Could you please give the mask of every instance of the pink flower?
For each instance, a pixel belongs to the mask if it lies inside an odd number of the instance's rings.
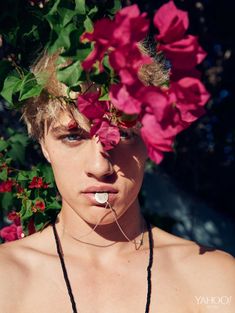
[[[152,63],[152,61],[150,57],[143,54],[140,50],[137,44],[128,44],[111,52],[109,56],[109,60],[112,67],[119,75],[121,79],[121,82],[128,85],[134,84],[138,79],[138,72],[140,68],[144,64]]]
[[[112,34],[114,33],[114,26],[115,26],[112,20],[105,18],[101,19],[103,20],[98,20],[94,25],[94,29],[93,33],[84,33],[81,37],[81,41],[87,40],[91,42],[94,41],[95,43],[94,48],[90,54],[88,56],[82,63],[82,65],[85,70],[89,70],[97,60],[99,63],[103,58],[105,53],[110,46],[112,46],[113,40]]]
[[[0,183],[0,192],[4,193],[5,192],[11,192],[12,190],[13,185],[13,181],[11,180],[7,180],[7,181]]]
[[[129,88],[125,85],[121,84],[117,84],[111,86],[109,95],[112,103],[117,109],[122,111],[127,114],[136,114],[140,113],[141,109],[141,100],[138,99],[138,95],[136,98],[136,88]]]
[[[23,231],[21,226],[18,226],[14,224],[12,224],[12,225],[4,227],[0,230],[0,237],[3,238],[5,242],[13,241],[21,238],[24,237]]]
[[[171,61],[173,68],[177,69],[178,70],[189,70],[199,64],[203,61],[207,54],[199,44],[198,42],[198,38],[196,36],[188,35],[187,36],[180,40],[169,44],[160,44],[158,48],[159,51],[163,51],[168,59]]]
[[[120,49],[124,46],[127,45],[131,46],[136,44],[146,36],[149,26],[149,22],[146,18],[146,13],[141,14],[137,5],[133,5],[124,8],[117,13],[114,20],[104,19],[97,21],[94,25],[94,29],[93,33],[85,33],[81,36],[81,40],[87,40],[94,43],[94,49],[83,62],[82,65],[85,70],[90,70],[94,63],[101,62],[106,52],[111,52],[116,49]]]
[[[169,105],[169,98],[166,92],[164,91],[159,87],[152,86],[148,86],[143,88],[139,91],[138,99],[139,98],[148,113],[154,114],[156,121],[161,121],[164,119],[166,110]]]
[[[109,121],[105,119],[101,120],[97,120],[95,124],[92,126],[91,131],[91,135],[94,136],[94,135],[98,136],[100,141],[104,147],[105,150],[109,150],[116,146],[120,140],[120,135],[119,130],[117,126],[111,125]]]
[[[156,13],[154,17],[154,23],[155,27],[159,29],[159,35],[156,36],[157,40],[161,42],[166,44],[171,43],[175,41],[177,41],[183,38],[187,29],[188,29],[189,24],[188,13],[178,9],[175,5],[173,1],[169,1],[169,2],[163,5]]]
[[[143,140],[144,141],[148,151],[148,155],[152,160],[158,164],[162,161],[163,157],[164,157],[163,152],[168,151],[173,151],[173,141],[174,137],[171,136],[167,137],[167,135],[164,129],[162,129],[161,125],[156,120],[155,116],[151,114],[145,114],[143,117],[141,122],[143,126],[142,125],[141,132],[141,136]]]
[[[210,95],[205,88],[205,86],[196,78],[186,77],[176,82],[171,83],[170,92],[171,103],[174,103],[176,107],[179,111],[183,122],[191,123],[196,120],[205,113],[204,106],[208,101],[210,97]]]
[[[86,116],[87,118],[92,120],[98,118],[102,117],[107,110],[108,109],[108,105],[106,101],[99,101],[100,93],[101,92],[89,92],[82,95],[79,95],[77,99],[77,103],[79,111],[80,112]]]
[[[132,43],[136,43],[144,39],[147,34],[149,27],[149,22],[146,17],[147,17],[147,13],[141,13],[138,7],[135,3],[134,5],[128,6],[124,8],[117,12],[114,20],[115,28],[114,32],[112,35],[114,39],[115,45],[116,47],[121,46]]]

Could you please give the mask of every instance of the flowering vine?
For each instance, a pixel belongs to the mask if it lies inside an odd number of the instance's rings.
[[[146,85],[140,80],[140,73],[143,66],[150,65],[154,62],[152,58],[146,54],[140,46],[149,32],[149,20],[146,13],[141,13],[137,5],[133,5],[120,9],[120,1],[114,1],[112,6],[108,2],[103,5],[94,5],[90,2],[75,0],[67,4],[60,0],[54,1],[30,1],[31,10],[42,10],[40,21],[46,25],[44,34],[46,38],[44,43],[49,53],[54,53],[58,50],[62,51],[58,60],[59,65],[56,78],[68,87],[68,92],[73,91],[78,92],[77,103],[78,108],[91,122],[90,135],[98,137],[106,150],[112,149],[120,140],[120,127],[125,128],[139,126],[141,136],[147,148],[149,157],[158,165],[162,160],[165,152],[173,151],[173,146],[176,135],[188,127],[201,116],[205,113],[204,107],[209,98],[209,94],[200,80],[200,75],[196,68],[206,57],[206,53],[200,45],[197,37],[187,33],[189,21],[187,12],[178,9],[172,0],[165,4],[155,13],[153,21],[156,31],[156,54],[163,53],[170,62],[171,66],[168,79],[160,86]],[[13,192],[21,202],[21,210],[12,212],[9,219],[14,223],[0,232],[0,236],[6,240],[21,238],[23,232],[27,235],[42,228],[48,218],[47,214],[53,205],[58,208],[58,202],[51,189],[55,187],[53,181],[47,182],[39,172],[18,172],[5,162],[3,156],[0,171],[0,193],[6,193]],[[7,100],[11,107],[18,107],[27,99],[38,96],[43,89],[43,82],[29,71],[14,64],[8,60],[3,60],[5,78],[2,81],[0,94]],[[96,91],[81,92],[81,84],[85,81],[98,87]],[[40,33],[36,33],[34,40],[40,39]],[[23,230],[20,228],[20,222],[23,226]],[[100,18],[101,11],[104,17]],[[6,150],[3,145],[2,152]]]

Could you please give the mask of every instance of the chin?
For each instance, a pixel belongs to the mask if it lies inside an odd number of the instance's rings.
[[[110,208],[105,208],[105,205],[97,205],[93,206],[88,206],[90,207],[86,209],[86,213],[85,215],[83,210],[82,214],[79,214],[80,216],[85,222],[94,226],[98,223],[100,225],[106,225],[110,224],[115,223],[115,218],[113,213]],[[119,219],[122,214],[124,214],[124,212],[122,212],[120,213],[116,208],[116,219]]]

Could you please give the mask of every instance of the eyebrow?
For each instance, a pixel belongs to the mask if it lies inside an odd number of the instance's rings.
[[[65,132],[69,133],[75,131],[81,131],[85,132],[85,130],[78,125],[76,125],[78,126],[70,129],[67,127],[69,126],[61,125],[60,126],[52,127],[51,131],[53,134],[57,134],[60,133]]]

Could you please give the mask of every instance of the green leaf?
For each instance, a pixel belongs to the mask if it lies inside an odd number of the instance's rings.
[[[70,24],[67,25],[67,26],[61,29],[59,29],[58,34],[54,34],[55,36],[54,40],[51,41],[48,47],[48,49],[49,53],[53,53],[56,52],[59,48],[69,49],[71,45],[70,35],[72,31],[76,31],[76,27],[74,25]]]
[[[85,0],[75,0],[75,8],[78,14],[85,15],[86,13],[86,11]]]
[[[93,23],[91,19],[87,16],[84,22],[84,25],[86,32],[92,33],[94,28],[93,25]]]
[[[28,73],[24,78],[22,82],[21,90],[20,91],[19,100],[22,101],[32,97],[39,96],[43,88],[43,86],[38,84],[38,83],[35,77],[32,73]]]
[[[15,142],[11,147],[9,151],[8,152],[8,156],[9,156],[15,161],[17,161],[21,163],[22,164],[24,164],[25,158],[25,149],[22,145],[21,143],[17,142]]]
[[[77,85],[78,82],[80,77],[83,70],[81,66],[81,65],[80,61],[77,61],[66,67],[61,69],[57,70],[57,79],[68,86],[72,86]]]
[[[21,87],[22,81],[19,77],[12,73],[12,75],[7,76],[7,77],[4,81],[3,87],[1,92],[0,94],[5,100],[11,104],[13,104],[13,95],[18,92],[19,92]]]
[[[4,193],[1,197],[1,209],[9,210],[9,209],[13,207],[13,202],[14,196],[13,198],[13,193],[9,192]]]
[[[6,60],[1,60],[0,63],[0,89],[1,91],[2,87],[4,81],[6,77],[6,76],[12,68],[12,66],[10,62]]]
[[[15,133],[17,134],[13,134],[9,139],[9,142],[12,143],[18,142],[19,143],[24,147],[26,147],[28,143],[29,139],[27,135],[23,133]]]
[[[32,208],[31,210],[32,206],[32,201],[28,199],[24,199],[22,202],[21,215],[21,219],[23,222],[28,219],[33,215]]]
[[[29,179],[28,175],[26,171],[20,171],[18,175],[17,176],[17,181],[22,182],[20,181],[25,181],[29,180]]]
[[[0,180],[6,181],[8,177],[8,173],[7,168],[5,168],[1,170],[0,173]]]
[[[38,169],[37,168],[33,168],[32,170],[28,172],[29,178],[31,180],[34,178],[32,177],[38,176]]]
[[[110,9],[107,11],[113,15],[122,8],[122,5],[120,0],[114,0],[114,6]]]
[[[9,143],[4,140],[0,139],[0,152],[1,152],[7,148],[9,144]]]
[[[100,97],[99,100],[100,101],[106,101],[110,100],[109,94],[107,93],[106,93]]]
[[[40,175],[44,178],[46,182],[53,183],[54,185],[54,177],[52,169],[50,165],[46,164],[40,164],[36,167],[40,170]]]

